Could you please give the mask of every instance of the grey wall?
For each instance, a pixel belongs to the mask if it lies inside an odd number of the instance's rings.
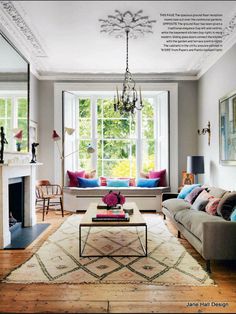
[[[31,72],[30,75],[30,119],[36,122],[40,121],[39,120],[39,81]]]
[[[39,81],[39,139],[40,143],[39,156],[38,160],[43,163],[43,166],[40,166],[40,170],[38,173],[38,179],[49,179],[53,184],[54,178],[54,144],[51,139],[54,122],[54,81]]]
[[[212,68],[202,76],[198,82],[198,124],[199,128],[206,127],[208,119],[212,124],[211,131],[212,129],[211,145],[208,147],[207,140],[207,136],[199,136],[199,154],[205,155],[205,182],[210,184],[229,189],[236,189],[236,166],[221,166],[219,163],[219,112],[218,107],[219,99],[230,92],[236,89],[236,43],[228,52],[224,54]]]
[[[178,150],[179,162],[178,160],[179,168],[179,183],[181,183],[182,171],[186,170],[187,162],[187,155],[196,155],[197,153],[198,136],[197,133],[197,81],[182,81],[177,83],[179,87],[178,98],[179,108],[178,112],[179,126],[178,131],[179,131],[178,135],[179,141],[178,146]]]
[[[179,136],[179,150],[178,157],[179,179],[179,184],[181,181],[181,174],[182,170],[186,170],[186,163],[187,155],[196,154],[197,152],[197,85],[197,81],[178,81],[178,99],[179,113],[178,111],[179,128],[178,132]],[[39,81],[39,103],[40,107],[39,114],[39,121],[40,129],[39,127],[40,143],[40,160],[44,165],[40,167],[39,179],[47,178],[53,181],[54,176],[53,171],[54,167],[53,148],[54,146],[51,139],[51,136],[54,124],[54,81]],[[159,81],[157,82],[161,83],[164,81]],[[168,82],[174,82],[173,80]]]

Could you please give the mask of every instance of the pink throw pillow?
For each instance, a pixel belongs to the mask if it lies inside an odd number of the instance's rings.
[[[205,209],[206,212],[211,215],[215,215],[217,211],[217,208],[221,199],[219,198],[211,198],[206,206]]]
[[[158,186],[162,186],[163,187],[167,186],[166,179],[166,169],[162,169],[164,170],[154,171],[149,171],[149,179],[153,179],[160,178],[160,180],[158,184]]]
[[[77,187],[78,185],[77,177],[85,178],[85,170],[77,171],[73,172],[68,170],[67,173],[70,181],[69,182],[69,187]]]

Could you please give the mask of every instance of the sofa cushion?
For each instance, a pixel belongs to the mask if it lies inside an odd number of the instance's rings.
[[[205,210],[208,214],[213,215],[215,215],[217,211],[217,208],[221,199],[219,198],[211,197],[213,198],[210,198],[208,203],[205,208]]]
[[[207,191],[203,190],[198,196],[195,200],[191,207],[192,210],[203,211],[204,211],[207,204],[210,198],[212,198],[214,197],[210,195]]]
[[[225,194],[222,198],[217,208],[217,214],[224,218],[226,220],[230,220],[230,215],[232,214],[233,210],[236,205],[236,192],[227,192],[229,193],[225,193]]]
[[[204,189],[201,187],[195,187],[185,198],[185,200],[192,204],[193,204],[195,200],[198,196]]]
[[[207,189],[211,196],[218,198],[222,198],[223,196],[227,191],[223,189],[216,187],[208,187]]]
[[[222,221],[222,218],[217,216],[210,215],[205,212],[198,211],[194,211],[189,209],[184,209],[186,210],[179,211],[175,213],[174,218],[177,222],[184,226],[187,230],[197,237],[202,243],[203,239],[203,224],[204,222],[217,221]]]
[[[178,199],[182,198],[180,199],[184,199],[188,194],[192,192],[193,189],[200,186],[200,184],[193,184],[191,185],[185,185],[181,190],[177,197]]]
[[[162,206],[166,208],[170,213],[172,216],[178,211],[186,209],[189,209],[191,205],[189,203],[182,199],[169,199],[162,202]]]

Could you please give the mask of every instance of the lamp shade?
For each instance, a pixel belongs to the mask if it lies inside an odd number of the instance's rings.
[[[57,130],[53,130],[52,139],[54,141],[59,141],[61,138],[56,131]]]
[[[203,174],[204,172],[204,156],[187,156],[187,173],[198,174]]]
[[[14,136],[14,138],[18,140],[18,141],[22,141],[23,134],[23,130],[19,130]]]

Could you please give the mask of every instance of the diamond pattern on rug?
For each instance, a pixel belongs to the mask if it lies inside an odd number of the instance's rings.
[[[120,227],[101,227],[91,228],[87,241],[84,253],[94,255],[102,254],[125,255],[127,257],[117,257],[113,256],[109,257],[89,257],[83,258],[79,257],[79,225],[82,215],[71,215],[58,230],[52,235],[48,239],[33,256],[25,263],[8,275],[5,281],[10,282],[28,283],[32,282],[57,283],[149,283],[159,285],[187,285],[200,286],[205,285],[209,286],[214,284],[208,275],[192,256],[188,253],[176,237],[170,233],[160,215],[154,214],[145,214],[144,217],[147,222],[148,230],[148,256],[132,257],[127,255],[138,254],[143,254],[140,240],[144,243],[144,237],[143,230],[134,228]],[[82,233],[82,241],[84,245],[86,239],[88,230]]]

